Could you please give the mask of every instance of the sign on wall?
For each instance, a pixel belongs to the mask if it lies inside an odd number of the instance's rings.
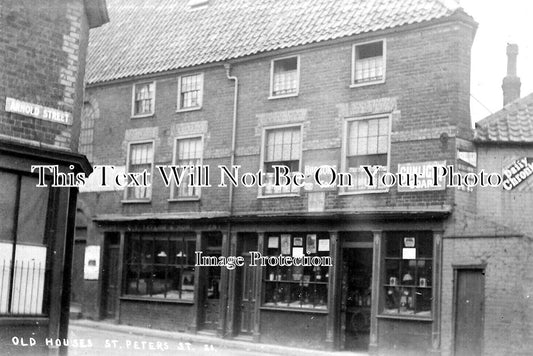
[[[5,111],[35,118],[48,121],[55,122],[67,125],[72,125],[72,115],[71,113],[55,109],[31,103],[8,97],[6,97]]]
[[[503,178],[502,185],[505,190],[511,190],[515,188],[530,177],[533,173],[533,158],[529,157],[524,157],[519,159],[518,159],[508,166],[503,170]]]
[[[446,161],[428,161],[426,162],[417,162],[398,164],[398,173],[404,175],[409,175],[409,184],[402,185],[398,184],[398,191],[401,192],[445,190],[446,186],[445,179],[441,174],[437,178],[438,180],[436,185],[434,185],[434,167],[446,167]],[[414,183],[414,178],[415,174],[417,178],[416,186]]]
[[[92,245],[90,246],[86,246],[85,250],[84,271],[84,280],[98,280],[99,276],[100,258],[100,246]]]

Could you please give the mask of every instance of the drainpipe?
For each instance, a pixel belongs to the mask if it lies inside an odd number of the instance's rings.
[[[224,66],[226,70],[226,73],[228,80],[233,80],[235,84],[234,87],[234,102],[233,109],[232,132],[232,136],[230,158],[230,167],[233,167],[235,160],[236,138],[237,114],[238,90],[238,77],[230,75],[231,66],[229,63],[225,63]],[[233,186],[231,183],[229,186],[229,211],[231,215],[233,211]]]
[[[230,157],[230,167],[233,167],[235,160],[236,141],[237,119],[238,88],[238,77],[230,75],[231,65],[225,62],[224,66],[228,80],[234,81],[234,99],[233,108],[232,131],[232,135]],[[226,329],[228,310],[234,310],[228,303],[230,289],[229,272],[227,269],[222,271],[225,272],[225,278],[223,280],[224,285],[220,286],[223,292],[223,300],[222,302],[225,307],[223,308],[222,323],[222,336],[225,337],[227,333]],[[227,224],[227,238],[223,253],[226,257],[231,253],[231,246],[232,242],[231,233],[232,228],[231,225],[231,220],[229,220]],[[233,202],[234,188],[232,184],[229,184],[228,209],[229,209],[230,219],[233,213]],[[232,334],[233,330],[229,330],[229,333]]]

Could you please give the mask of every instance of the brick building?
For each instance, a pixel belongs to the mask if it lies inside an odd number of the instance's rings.
[[[71,256],[74,235],[77,189],[68,187],[51,187],[52,172],[46,170],[44,187],[36,187],[39,182],[38,171],[31,168],[35,165],[57,166],[57,171],[65,173],[88,173],[93,170],[86,158],[77,152],[81,110],[83,102],[83,85],[89,30],[107,22],[107,12],[104,0],[85,1],[79,0],[16,1],[6,0],[0,6],[0,216],[2,222],[0,228],[0,341],[2,354],[48,354],[49,347],[45,343],[45,338],[56,339],[67,336]],[[32,347],[21,347],[22,343],[31,344],[30,337],[36,342]],[[51,354],[57,354],[59,348],[51,348]]]
[[[85,265],[74,268],[75,302],[80,304],[85,318],[115,318],[119,323],[171,330],[212,332],[224,337],[323,349],[368,350],[377,353],[447,354],[472,351],[457,339],[456,283],[471,271],[486,271],[461,258],[461,254],[477,255],[476,238],[489,235],[519,236],[500,224],[476,220],[477,198],[473,189],[423,185],[417,189],[378,186],[371,188],[364,186],[361,165],[377,165],[390,172],[426,172],[432,165],[451,165],[462,173],[476,171],[475,153],[469,108],[470,50],[477,24],[462,9],[443,1],[253,1],[162,1],[156,7],[144,1],[109,0],[112,23],[94,32],[91,40],[80,147],[93,164],[115,166],[108,179],[121,172],[150,172],[150,187],[121,187],[117,184],[88,184],[80,197],[75,253]],[[312,172],[324,164],[352,174],[354,181],[350,187],[272,187],[218,186],[221,176],[218,166],[240,165],[240,173],[264,170],[268,181],[276,164],[288,165],[293,171]],[[207,256],[244,256],[255,250],[267,255],[330,257],[333,265],[329,267],[195,267],[196,250]],[[211,187],[165,186],[156,165],[209,165]],[[495,351],[498,330],[480,325],[472,326]],[[486,266],[487,284],[494,282],[492,273],[508,256],[503,254]]]

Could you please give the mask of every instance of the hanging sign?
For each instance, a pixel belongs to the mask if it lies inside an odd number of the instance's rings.
[[[528,157],[524,157],[515,161],[510,165],[503,170],[503,180],[502,185],[505,190],[511,190],[515,188],[533,174],[533,158]]]
[[[85,250],[84,267],[84,280],[98,280],[99,275],[100,257],[100,246],[92,245],[90,246],[86,246]]]

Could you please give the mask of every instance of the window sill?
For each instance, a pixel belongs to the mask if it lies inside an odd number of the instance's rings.
[[[200,106],[196,107],[184,108],[178,109],[177,108],[176,113],[188,112],[193,111],[197,111],[202,109],[202,106]]]
[[[387,193],[391,190],[387,189],[382,189],[384,190],[377,190],[359,191],[349,192],[343,191],[345,192],[339,191],[338,194],[340,196],[361,195],[366,194],[372,194]]]
[[[147,200],[121,200],[121,203],[124,204],[136,204],[138,203],[143,204],[147,204],[151,203],[151,199]]]
[[[187,202],[196,201],[200,201],[200,197],[198,196],[196,197],[190,197],[174,198],[170,198],[166,200],[170,203],[177,202]]]
[[[257,198],[259,199],[263,199],[280,198],[288,198],[293,197],[291,198],[300,197],[300,194],[292,193],[289,194],[281,194],[263,195],[258,195]]]
[[[168,303],[179,304],[190,304],[190,305],[194,304],[194,300],[174,299],[153,298],[149,297],[144,297],[126,296],[122,296],[118,299],[122,300],[131,301],[156,302]]]
[[[385,79],[384,79],[377,81],[373,81],[357,83],[353,83],[348,87],[351,88],[357,88],[372,85],[383,84],[385,83]]]
[[[426,317],[422,316],[411,315],[391,314],[380,314],[376,316],[376,317],[380,319],[387,319],[404,320],[423,321],[428,322],[432,322],[433,318],[430,316]]]
[[[261,306],[260,309],[263,310],[277,311],[288,312],[308,313],[319,314],[328,314],[328,311],[325,309],[320,309],[300,308],[296,308],[277,306]]]
[[[296,93],[280,95],[270,95],[268,98],[268,100],[282,99],[285,98],[296,97],[300,94],[297,92]]]
[[[154,112],[151,113],[138,115],[133,115],[129,118],[133,119],[148,118],[149,118],[154,116]]]

